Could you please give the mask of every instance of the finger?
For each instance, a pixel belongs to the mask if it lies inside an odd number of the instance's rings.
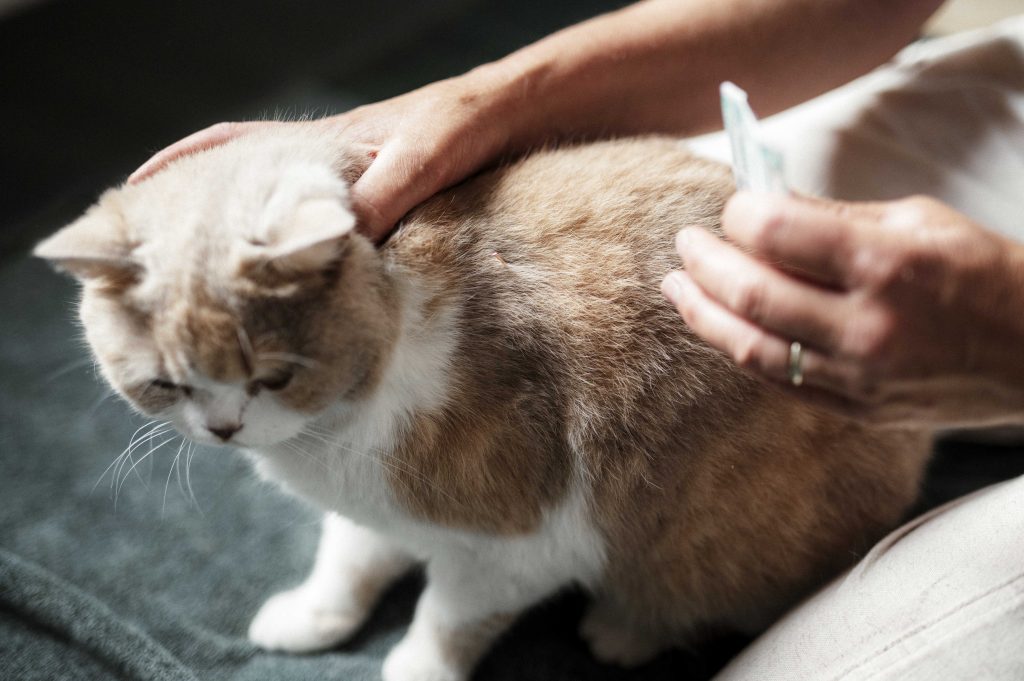
[[[375,241],[382,241],[396,224],[409,210],[447,186],[448,180],[439,170],[439,164],[432,158],[424,159],[402,149],[402,145],[390,144],[379,150],[376,158],[352,188],[351,197],[354,208],[361,219],[361,231]]]
[[[869,236],[863,224],[880,220],[883,213],[882,204],[864,203],[850,203],[744,192],[739,192],[730,199],[723,213],[723,229],[729,239],[750,249],[758,258],[809,279],[831,286],[847,288],[854,282],[858,249]]]
[[[762,329],[734,314],[704,293],[701,289],[684,271],[672,271],[663,281],[662,290],[691,329],[710,344],[729,355],[740,367],[779,382],[790,384],[790,348],[791,342]],[[804,385],[815,386],[846,397],[851,380],[850,366],[845,362],[833,360],[812,350],[803,350],[801,364]]]
[[[219,123],[191,134],[158,152],[129,176],[128,183],[133,184],[139,182],[157,172],[174,160],[182,156],[222,144],[246,132],[252,124],[232,123]]]
[[[837,347],[846,322],[848,304],[844,295],[798,280],[763,263],[700,228],[686,228],[677,235],[677,249],[689,275],[706,294],[735,314],[779,336],[814,346],[831,354]]]

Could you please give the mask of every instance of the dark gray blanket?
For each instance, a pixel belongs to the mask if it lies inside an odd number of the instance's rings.
[[[184,455],[173,465],[180,440],[172,439],[132,470],[120,469],[121,487],[115,496],[108,467],[143,421],[109,392],[95,373],[73,318],[74,287],[41,264],[19,256],[0,261],[0,574],[0,678],[26,681],[62,679],[128,679],[142,681],[182,681],[196,679],[377,679],[385,652],[403,635],[422,581],[416,575],[399,584],[386,598],[368,626],[351,643],[325,654],[293,656],[260,652],[244,638],[248,622],[267,595],[301,581],[310,566],[318,532],[317,513],[257,479],[241,456],[222,449],[199,450],[186,470]],[[632,673],[594,663],[574,632],[585,601],[580,594],[567,594],[530,612],[481,664],[478,679],[708,679],[743,643],[742,639],[723,638],[686,653],[671,653]],[[925,497],[924,507],[1024,470],[1020,449],[945,444]],[[149,450],[144,445],[133,457],[136,462]]]
[[[183,456],[173,465],[180,439],[171,440],[131,471],[120,469],[121,486],[115,498],[108,467],[144,421],[109,393],[96,375],[73,317],[74,286],[39,263],[20,256],[0,261],[0,629],[0,678],[24,681],[63,679],[126,679],[144,681],[314,679],[377,679],[383,657],[407,627],[422,580],[417,575],[405,580],[388,595],[367,627],[349,644],[325,654],[294,656],[261,652],[244,638],[249,620],[266,597],[301,580],[311,564],[318,533],[317,513],[257,479],[242,456],[220,448],[197,451],[187,473]],[[481,665],[479,679],[706,679],[743,641],[719,640],[691,654],[672,653],[636,672],[625,672],[594,663],[574,632],[585,601],[580,594],[566,594],[528,614]],[[135,452],[135,462],[149,451],[145,445]]]

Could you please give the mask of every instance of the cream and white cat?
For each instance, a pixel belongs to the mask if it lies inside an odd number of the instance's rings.
[[[598,658],[632,665],[716,627],[755,631],[836,571],[898,520],[916,494],[929,443],[923,434],[870,429],[809,408],[748,377],[692,335],[659,293],[661,276],[678,264],[671,247],[676,229],[695,224],[714,230],[731,187],[726,168],[691,157],[676,141],[651,137],[542,151],[443,193],[414,211],[380,250],[354,231],[343,178],[359,174],[369,158],[356,148],[337,158],[337,143],[309,127],[255,134],[180,160],[148,180],[108,192],[82,218],[40,245],[35,252],[84,281],[80,317],[105,378],[140,411],[167,420],[192,439],[244,448],[262,474],[326,511],[315,567],[303,585],[269,599],[251,624],[250,638],[270,650],[309,651],[332,647],[355,633],[387,586],[417,563],[426,563],[427,583],[408,633],[384,662],[387,681],[464,679],[499,634],[525,609],[569,584],[582,585],[595,599],[580,628]]]

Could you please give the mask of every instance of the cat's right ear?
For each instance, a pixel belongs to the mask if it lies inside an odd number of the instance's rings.
[[[297,281],[324,273],[337,264],[346,252],[355,224],[355,216],[337,196],[307,200],[299,204],[288,218],[273,226],[258,239],[250,240],[242,264],[241,273],[254,282],[272,288],[283,286],[287,287]]]
[[[54,267],[70,274],[83,281],[102,279],[121,282],[135,279],[141,268],[131,257],[132,246],[126,238],[123,222],[119,214],[100,205],[92,208],[83,216],[36,246],[32,255],[48,260]]]

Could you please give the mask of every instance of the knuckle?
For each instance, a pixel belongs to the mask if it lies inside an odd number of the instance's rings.
[[[690,327],[696,329],[700,327],[703,321],[699,308],[695,303],[686,296],[681,296],[676,305],[677,312]]]
[[[788,219],[784,210],[777,206],[768,206],[756,212],[751,220],[748,228],[749,234],[749,245],[756,251],[764,253],[775,253],[778,249],[778,243],[783,237]]]
[[[917,217],[922,218],[941,209],[942,204],[936,199],[927,195],[917,194],[896,201],[895,204],[898,208],[906,212],[907,217]]]
[[[736,364],[742,368],[755,370],[763,367],[762,359],[763,355],[764,335],[757,332],[750,332],[742,335],[734,341],[731,351],[731,355]]]
[[[908,230],[912,232],[924,225],[937,222],[944,222],[950,212],[943,203],[932,197],[923,195],[913,195],[884,204],[884,209],[881,216],[881,221],[887,228],[901,232]]]
[[[905,267],[905,263],[902,255],[871,245],[863,245],[852,254],[850,270],[853,283],[864,286],[872,290],[883,290],[887,289],[900,279]]]
[[[681,296],[676,298],[672,301],[675,309],[678,314],[685,321],[692,326],[692,321],[694,317],[692,305],[686,298]]]
[[[860,314],[846,325],[840,344],[843,353],[859,359],[877,363],[882,361],[887,355],[896,331],[896,324],[891,314],[880,311]]]
[[[751,278],[741,278],[734,285],[732,294],[728,303],[731,308],[739,314],[754,321],[762,321],[767,296],[764,282]]]

